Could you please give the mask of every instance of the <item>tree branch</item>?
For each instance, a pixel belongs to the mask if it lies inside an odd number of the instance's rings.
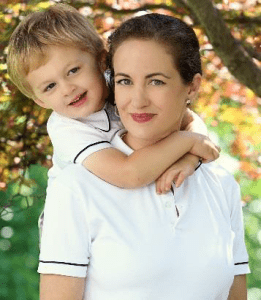
[[[242,45],[251,57],[256,59],[260,61],[261,61],[261,52],[256,51],[253,46],[249,43],[245,41],[241,41]]]
[[[230,24],[234,24],[257,25],[261,25],[261,16],[255,17],[248,17],[243,14],[240,15],[232,18],[226,17],[224,17],[225,22]]]
[[[97,8],[103,11],[109,11],[113,13],[115,15],[119,15],[132,14],[140,11],[147,10],[161,9],[165,9],[174,13],[179,14],[180,14],[180,12],[176,7],[170,6],[163,4],[145,4],[137,8],[133,9],[122,9],[116,8],[105,3],[93,4],[94,3],[80,2],[73,2],[73,6],[78,9],[87,6],[92,8],[93,9]]]
[[[199,0],[195,1],[191,0],[184,0],[190,8],[196,14],[217,54],[222,60],[233,76],[235,76],[238,80],[249,88],[261,98],[261,70],[254,62],[242,45],[233,37],[224,20],[221,14],[213,5],[212,0]]]

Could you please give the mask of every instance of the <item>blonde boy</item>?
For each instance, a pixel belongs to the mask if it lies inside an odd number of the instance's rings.
[[[113,108],[109,101],[112,96],[107,86],[103,75],[106,68],[106,53],[103,42],[93,28],[78,11],[67,5],[60,4],[50,7],[47,11],[34,13],[26,17],[17,27],[10,40],[8,58],[8,71],[13,82],[27,97],[31,98],[39,105],[53,110],[47,125],[47,129],[54,147],[53,166],[49,173],[49,177],[55,177],[62,168],[71,163],[80,163],[97,176],[114,185],[125,188],[134,188],[148,184],[156,180],[164,171],[185,154],[184,160],[180,161],[177,170],[156,188],[158,192],[164,192],[170,189],[172,181],[177,177],[177,185],[181,184],[185,177],[189,175],[198,163],[198,158],[202,156],[204,163],[218,158],[218,149],[206,136],[189,132],[175,132],[163,140],[149,147],[136,151],[132,155],[127,156],[111,146],[110,140],[121,127],[113,112]],[[195,82],[192,86],[189,97],[191,101],[196,95],[199,83]]]

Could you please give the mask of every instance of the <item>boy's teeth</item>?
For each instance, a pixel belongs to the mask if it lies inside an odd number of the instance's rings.
[[[85,92],[78,97],[76,97],[78,98],[74,100],[68,105],[71,105],[77,102],[83,98],[86,94],[86,92]]]
[[[78,98],[71,102],[71,104],[72,104],[80,100],[82,95],[78,96],[80,97],[76,97]]]

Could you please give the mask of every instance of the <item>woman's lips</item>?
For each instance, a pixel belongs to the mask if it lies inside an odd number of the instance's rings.
[[[131,114],[131,116],[135,122],[140,123],[145,123],[150,121],[155,115],[156,114],[146,113],[135,113]]]

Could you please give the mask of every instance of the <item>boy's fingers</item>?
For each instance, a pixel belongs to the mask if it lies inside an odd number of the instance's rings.
[[[176,180],[178,176],[178,173],[180,173],[176,170],[172,170],[172,171],[168,173],[166,178],[165,185],[165,190],[168,191],[171,189],[172,182],[175,182],[175,186],[176,184]]]
[[[156,190],[157,194],[161,194],[162,193],[161,188],[161,177],[157,180],[156,185]]]
[[[181,185],[188,176],[185,176],[184,173],[180,173],[178,176],[177,180],[176,181],[176,187],[180,187]]]

